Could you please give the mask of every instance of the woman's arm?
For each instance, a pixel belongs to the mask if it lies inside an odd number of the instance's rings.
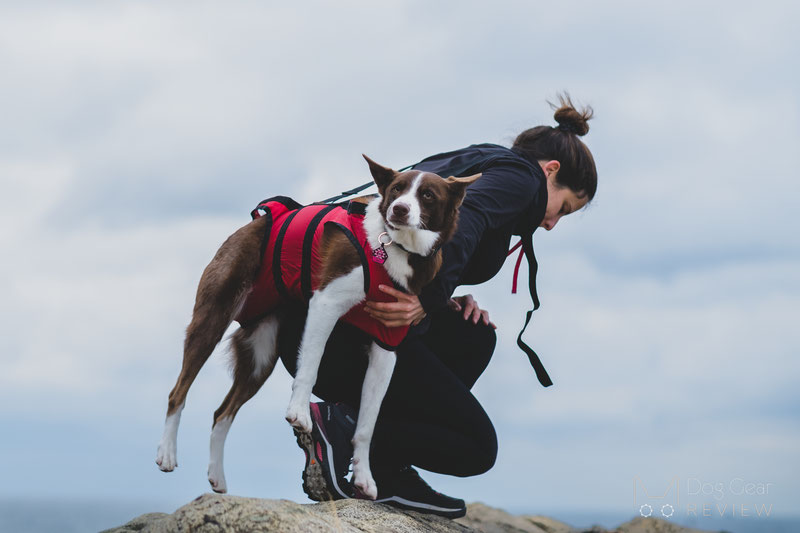
[[[417,296],[405,293],[384,285],[379,285],[380,290],[397,298],[397,302],[379,302],[367,301],[365,306],[368,313],[388,327],[395,327],[418,324],[427,314],[422,307]],[[463,311],[463,320],[470,320],[476,325],[479,320],[495,329],[497,326],[489,320],[488,311],[480,309],[472,296],[468,294],[450,299],[448,306],[455,311]]]

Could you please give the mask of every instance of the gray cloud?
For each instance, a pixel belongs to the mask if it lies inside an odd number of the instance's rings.
[[[3,6],[0,18],[0,58],[5,74],[0,93],[0,113],[12,127],[0,131],[0,231],[3,334],[0,338],[0,417],[10,428],[26,428],[19,414],[41,422],[44,440],[54,419],[69,417],[88,432],[117,442],[123,418],[155,448],[167,393],[177,375],[182,339],[200,272],[222,240],[246,219],[256,201],[277,193],[312,201],[369,180],[361,152],[396,168],[431,154],[475,142],[508,143],[523,128],[553,120],[545,101],[564,88],[598,112],[586,141],[599,164],[600,188],[593,207],[536,236],[542,304],[526,337],[541,354],[557,385],[541,390],[514,340],[528,304],[525,294],[509,297],[510,265],[490,284],[473,290],[501,327],[498,352],[475,392],[497,424],[502,450],[496,469],[474,481],[437,477],[437,488],[474,499],[527,507],[594,502],[625,508],[632,474],[658,456],[663,466],[650,470],[660,475],[695,471],[722,476],[747,474],[781,481],[780,501],[797,501],[798,488],[784,467],[795,463],[797,407],[794,314],[800,301],[796,225],[791,218],[798,186],[791,156],[800,140],[796,63],[795,5],[775,2],[752,7],[711,4],[563,3],[546,9],[527,2],[445,5],[416,2],[311,4],[291,7],[252,3],[220,6],[86,3],[68,8],[46,1],[33,7]],[[231,434],[227,464],[243,493],[300,499],[295,450],[282,417],[289,379],[283,372],[254,400]],[[193,389],[181,437],[182,469],[167,481],[151,464],[123,465],[115,453],[140,458],[141,442],[95,451],[98,462],[111,461],[131,486],[114,490],[121,497],[146,492],[184,500],[205,489],[203,475],[209,418],[228,388],[221,349]],[[532,489],[513,474],[533,456],[544,486]],[[38,484],[65,486],[74,473],[54,467]],[[104,473],[91,470],[84,481],[86,493],[101,493]],[[81,445],[51,451],[64,465]],[[8,487],[35,488],[15,469]],[[604,496],[598,495],[596,479],[611,480]]]

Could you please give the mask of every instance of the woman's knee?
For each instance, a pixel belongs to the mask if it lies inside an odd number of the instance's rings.
[[[484,359],[487,365],[495,350],[497,339],[496,331],[492,326],[484,324],[477,324],[475,326],[473,334],[471,339],[475,348],[475,352]]]
[[[490,431],[485,434],[480,447],[482,451],[479,455],[479,460],[477,466],[479,473],[484,473],[490,470],[495,465],[498,451],[498,447],[497,436],[493,426],[492,427],[490,422]]]
[[[498,451],[497,438],[493,428],[490,431],[480,436],[475,443],[475,446],[471,452],[469,461],[464,461],[464,469],[459,473],[460,477],[468,477],[482,474],[487,472],[495,465]]]

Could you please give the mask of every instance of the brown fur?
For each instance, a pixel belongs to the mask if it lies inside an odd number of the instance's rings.
[[[260,324],[260,322],[239,328],[232,337],[233,381],[231,388],[219,408],[215,411],[213,423],[215,425],[223,418],[234,418],[242,406],[258,392],[272,372],[278,358],[272,358],[270,363],[257,377],[255,374],[253,346],[248,342],[249,337]]]
[[[318,289],[324,288],[333,280],[350,272],[361,265],[360,257],[348,238],[343,232],[332,226],[326,225],[323,230],[320,243],[320,252],[321,268],[318,280]]]
[[[428,284],[434,278],[442,264],[442,251],[438,251],[430,257],[425,257],[415,254],[409,255],[409,263],[412,268],[414,273],[408,283],[408,289],[411,294],[418,295],[424,286]]]
[[[225,331],[233,320],[238,309],[251,289],[262,260],[260,252],[268,222],[268,217],[260,217],[241,228],[231,235],[222,245],[203,273],[198,287],[192,319],[186,333],[183,364],[178,380],[169,397],[167,415],[172,414],[185,401],[188,390],[205,362],[221,339]]]

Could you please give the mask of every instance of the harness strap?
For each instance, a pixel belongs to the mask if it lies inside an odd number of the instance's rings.
[[[338,222],[330,221],[325,224],[330,224],[342,231],[354,247],[359,255],[364,276],[364,293],[368,295],[371,282],[370,275],[369,265],[367,261],[366,253],[353,233],[345,226]]]
[[[328,205],[317,213],[311,220],[304,234],[301,261],[301,291],[305,300],[309,301],[312,295],[311,278],[311,259],[313,243],[316,230],[323,218],[332,210],[339,206],[333,205]]]
[[[545,387],[551,386],[553,384],[542,363],[537,354],[522,340],[522,336],[531,319],[533,311],[539,308],[540,304],[536,289],[536,276],[538,269],[538,264],[534,254],[532,241],[533,237],[532,233],[522,237],[521,241],[522,249],[528,261],[529,269],[529,288],[530,294],[533,304],[533,309],[527,311],[524,325],[517,338],[517,346],[526,353],[540,383]]]
[[[272,267],[274,283],[281,297],[286,301],[290,300],[288,290],[284,282],[281,270],[281,258],[283,242],[287,231],[293,219],[299,212],[299,210],[295,210],[286,218],[275,241],[273,255],[273,267]]]

